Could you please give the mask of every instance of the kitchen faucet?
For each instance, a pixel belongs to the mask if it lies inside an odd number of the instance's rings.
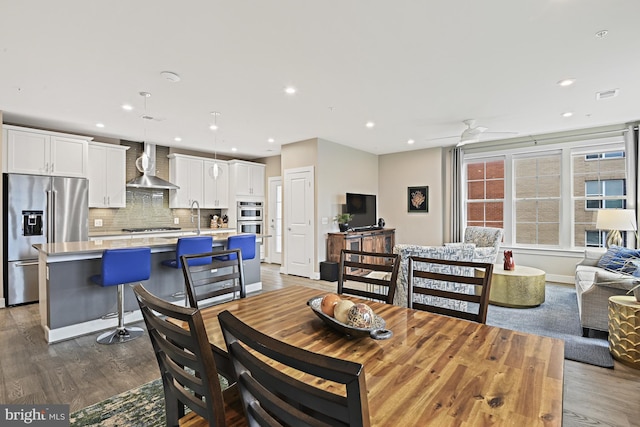
[[[192,224],[194,221],[194,215],[193,213],[194,209],[194,205],[195,205],[197,210],[197,214],[195,216],[197,216],[197,235],[201,235],[201,227],[200,220],[201,222],[200,209],[199,203],[197,200],[193,200],[191,204],[191,208],[190,217]]]

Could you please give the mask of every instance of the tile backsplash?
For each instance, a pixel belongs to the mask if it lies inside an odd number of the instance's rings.
[[[195,228],[196,223],[191,223],[190,209],[169,209],[169,190],[133,188],[127,188],[126,195],[126,207],[117,209],[111,208],[89,208],[89,232],[102,232],[119,231],[125,228],[161,227],[168,227]],[[143,145],[137,142],[121,141],[121,145],[131,146],[126,155],[127,182],[140,174],[135,167],[135,160],[143,153]],[[168,157],[169,151],[168,147],[156,146],[156,175],[166,180],[169,178],[169,161]],[[225,213],[217,209],[201,209],[201,228],[208,228],[210,223],[210,216]],[[94,227],[96,218],[102,220],[102,227]],[[174,218],[178,218],[179,224],[174,224]]]

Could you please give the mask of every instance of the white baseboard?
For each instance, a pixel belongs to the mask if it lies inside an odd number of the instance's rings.
[[[546,274],[546,281],[559,283],[574,284],[575,284],[575,281],[574,276],[559,275],[551,274]]]
[[[43,326],[45,336],[45,340],[49,343],[53,343],[109,329],[115,329],[118,324],[118,318],[111,318],[107,319],[97,319],[54,329],[50,329],[48,326]],[[125,315],[125,325],[137,322],[143,320],[140,310],[136,310]],[[246,286],[246,290],[247,294],[262,290],[262,282],[256,282]],[[184,297],[171,302],[175,304],[184,306],[185,302]],[[225,297],[217,297],[221,299]]]

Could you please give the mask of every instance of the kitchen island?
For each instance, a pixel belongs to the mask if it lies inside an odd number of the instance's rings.
[[[184,277],[181,269],[174,269],[161,265],[161,261],[175,258],[176,237],[140,237],[132,236],[128,238],[32,245],[39,252],[39,306],[42,325],[46,341],[50,343],[116,327],[117,317],[102,319],[105,314],[115,312],[117,303],[116,287],[102,287],[92,282],[89,277],[101,273],[101,262],[102,252],[106,249],[145,247],[151,248],[151,278],[143,283],[148,290],[161,298],[180,304],[184,304]],[[260,291],[262,287],[260,276],[260,258],[244,261],[245,286],[248,293]],[[129,286],[125,286],[125,310],[132,313],[125,316],[126,324],[142,319],[132,291]],[[236,234],[234,230],[227,232],[220,232],[213,234],[213,251],[226,249],[227,237]],[[262,236],[258,235],[256,253],[259,253]]]

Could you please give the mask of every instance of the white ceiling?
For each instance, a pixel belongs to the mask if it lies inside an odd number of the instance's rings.
[[[0,0],[0,110],[4,110],[4,121],[75,132],[213,152],[212,111],[218,111],[217,151],[252,158],[279,154],[280,145],[316,137],[378,154],[457,144],[457,138],[437,139],[462,134],[464,119],[477,119],[477,125],[489,127],[484,139],[515,136],[489,132],[514,132],[519,136],[629,122],[639,119],[640,81],[640,0],[418,0],[233,1],[193,0],[186,2],[159,0],[112,1],[50,0],[24,1]],[[139,91],[151,92],[146,113],[162,121],[142,120],[144,102]],[[618,88],[618,97],[596,101],[595,92]],[[166,70],[180,74],[181,81],[173,84],[159,75]],[[556,85],[563,78],[576,78],[575,84],[565,88]],[[296,95],[285,95],[284,87],[291,85],[299,89]],[[136,107],[129,113],[120,108],[126,102]],[[605,38],[594,36],[599,30],[609,30]],[[377,124],[371,130],[364,126],[369,119]],[[560,116],[570,110],[573,117]]]

